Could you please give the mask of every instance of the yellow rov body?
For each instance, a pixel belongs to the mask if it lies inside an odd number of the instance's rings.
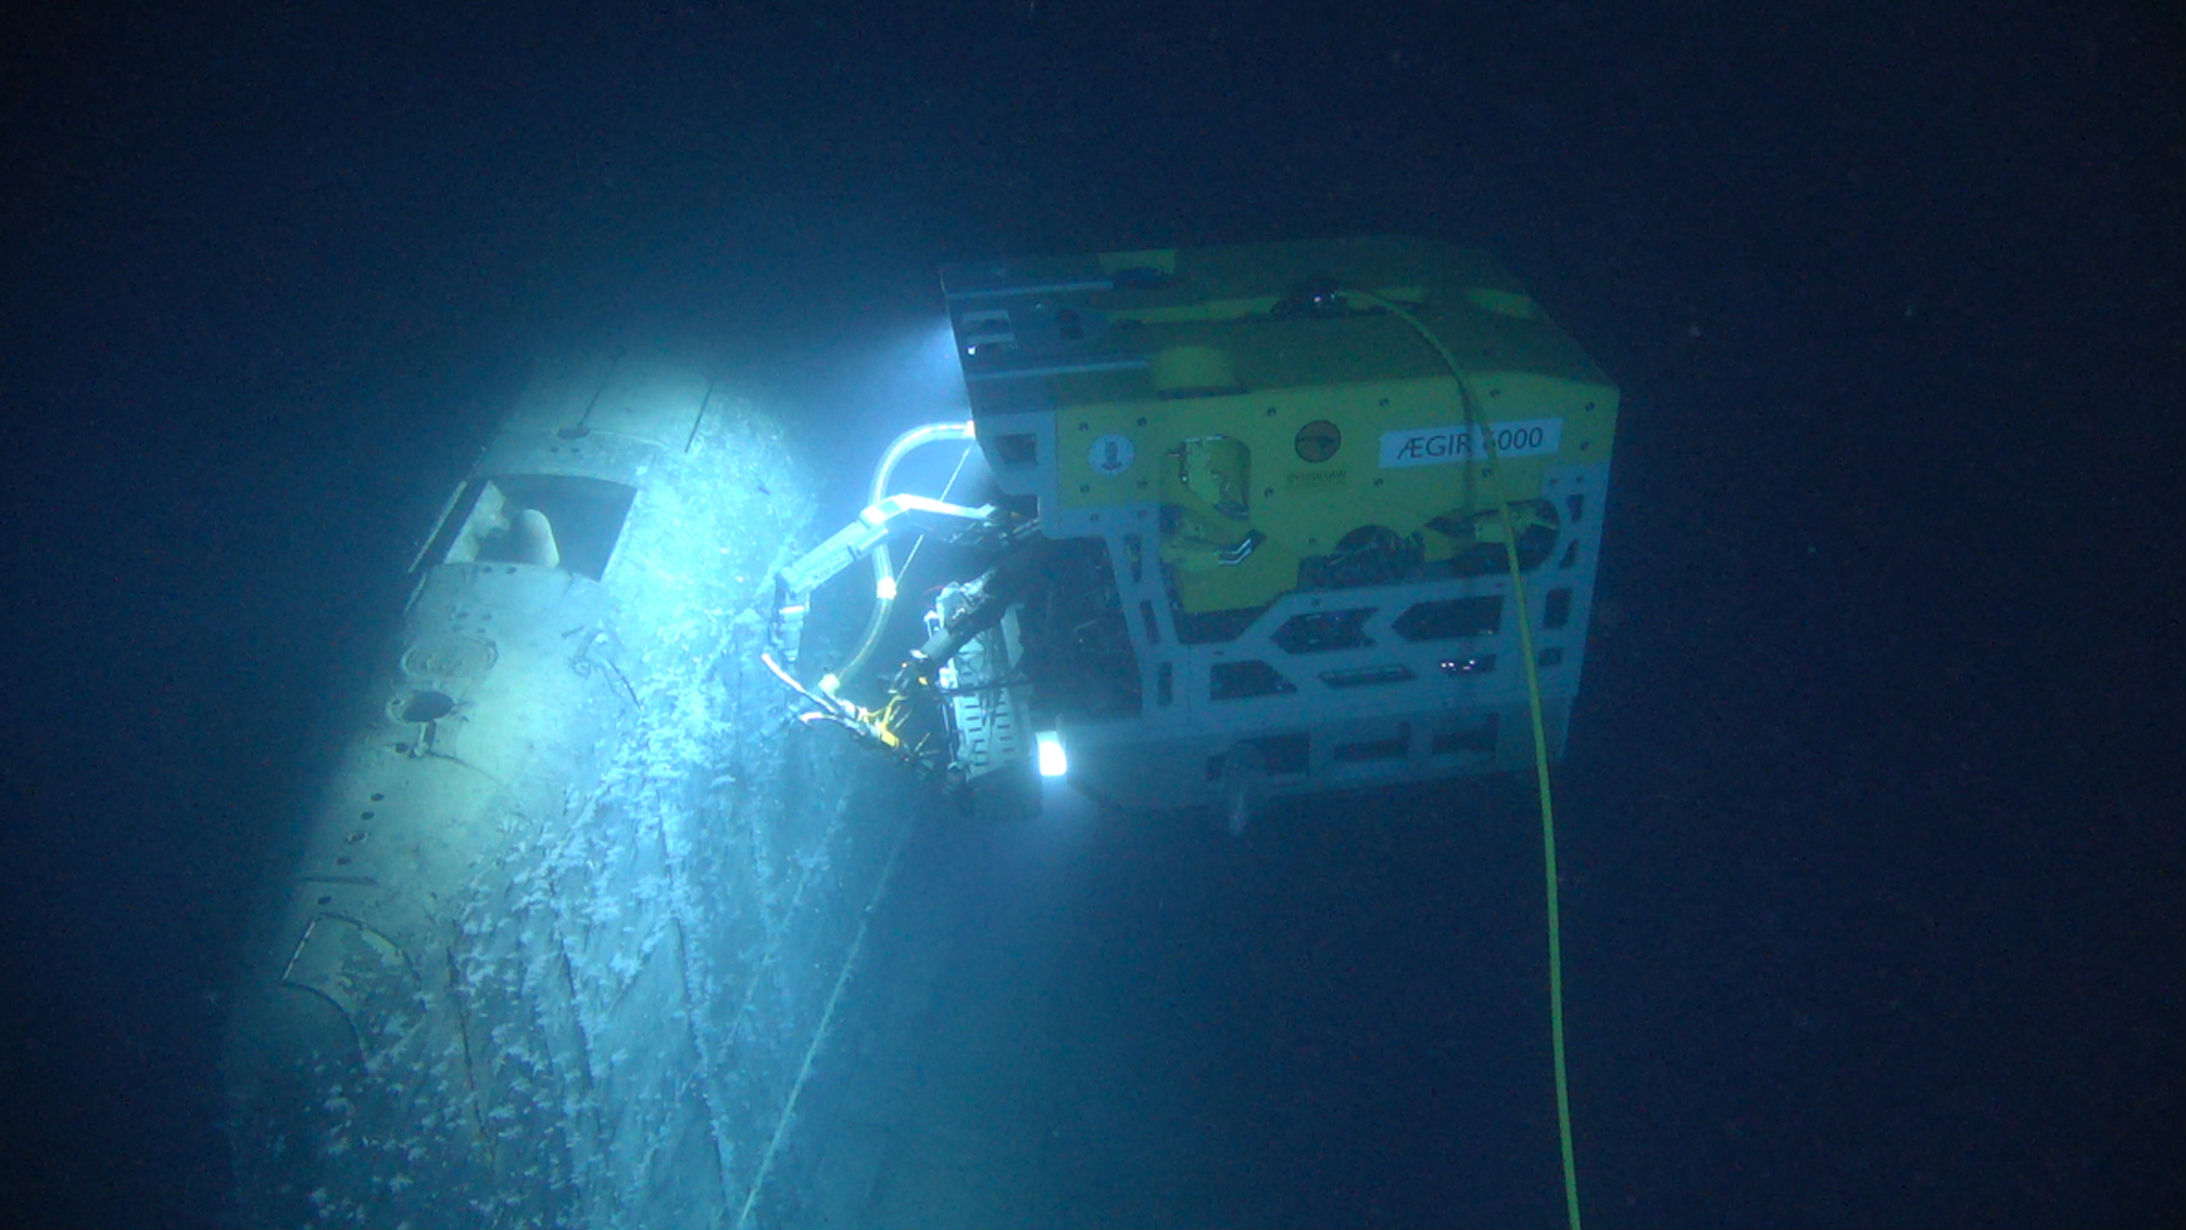
[[[1006,499],[1032,503],[1039,534],[1054,542],[1005,652],[1022,701],[1010,722],[1053,728],[1068,753],[1070,781],[1089,794],[1137,809],[1228,803],[1234,818],[1259,798],[1523,767],[1531,762],[1525,677],[1505,537],[1514,536],[1528,599],[1552,755],[1560,755],[1581,678],[1619,392],[1540,307],[1484,254],[1428,240],[1385,238],[1116,253],[949,268],[943,280],[979,445]]]

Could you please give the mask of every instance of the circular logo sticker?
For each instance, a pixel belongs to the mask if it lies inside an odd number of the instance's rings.
[[[1341,446],[1341,432],[1335,424],[1326,420],[1316,420],[1300,428],[1295,437],[1295,449],[1298,456],[1308,463],[1320,463],[1332,458]]]
[[[1122,474],[1130,468],[1135,458],[1135,448],[1130,437],[1120,434],[1109,434],[1098,438],[1092,444],[1088,454],[1088,463],[1091,469],[1102,475],[1112,477]]]

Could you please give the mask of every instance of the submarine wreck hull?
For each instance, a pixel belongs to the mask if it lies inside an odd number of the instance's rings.
[[[865,909],[880,890],[907,814],[897,782],[840,745],[790,737],[760,657],[769,580],[811,518],[809,489],[771,423],[684,363],[626,357],[543,365],[509,422],[450,500],[417,561],[397,645],[306,826],[301,858],[278,885],[238,977],[226,1064],[238,1218],[245,1225],[719,1225],[750,1209]]]

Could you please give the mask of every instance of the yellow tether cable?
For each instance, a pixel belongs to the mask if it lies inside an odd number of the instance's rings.
[[[1487,459],[1482,474],[1503,525],[1507,561],[1514,590],[1528,693],[1544,850],[1552,1045],[1560,1150],[1569,1230],[1582,1230],[1571,1121],[1564,1032],[1558,879],[1548,752],[1527,595],[1518,553],[1517,534],[1498,474],[1499,460],[1493,437],[1459,365],[1447,347],[1406,309],[1381,297],[1351,289],[1343,293],[1386,310],[1414,329],[1438,354],[1455,380],[1467,423],[1477,430]]]

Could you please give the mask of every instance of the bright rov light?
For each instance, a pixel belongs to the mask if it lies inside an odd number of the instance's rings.
[[[1058,778],[1064,776],[1067,770],[1067,761],[1058,733],[1051,730],[1036,732],[1037,762],[1039,774],[1045,778]]]

